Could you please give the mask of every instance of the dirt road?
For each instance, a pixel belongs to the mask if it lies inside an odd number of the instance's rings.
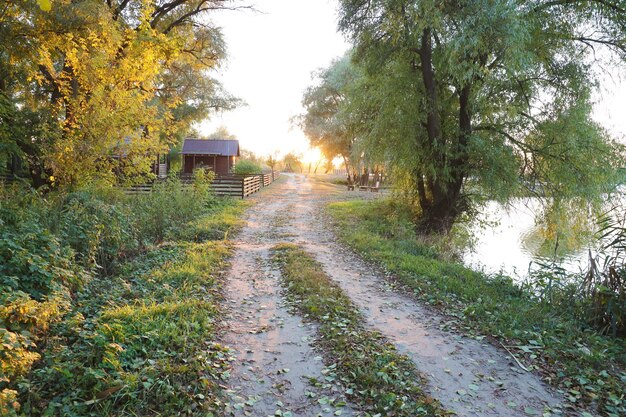
[[[237,238],[231,268],[226,278],[226,296],[230,313],[225,323],[224,343],[234,349],[237,355],[230,381],[231,411],[236,416],[292,415],[297,416],[331,415],[337,411],[346,416],[360,415],[359,409],[344,399],[342,387],[331,383],[315,387],[309,381],[310,376],[321,382],[326,374],[320,355],[312,346],[316,330],[286,308],[280,284],[280,273],[269,261],[270,250],[276,243],[291,242],[302,246],[322,263],[325,271],[346,293],[361,310],[367,321],[366,325],[381,332],[403,353],[410,357],[429,382],[427,391],[447,409],[461,416],[505,416],[542,415],[545,410],[558,410],[562,398],[533,374],[521,370],[506,352],[485,342],[444,330],[447,319],[393,289],[380,273],[337,243],[323,214],[323,206],[331,201],[355,198],[378,198],[376,193],[348,192],[342,187],[309,179],[300,175],[289,175],[254,197],[256,203],[247,214],[247,225]],[[342,402],[348,402],[345,407],[333,407]]]

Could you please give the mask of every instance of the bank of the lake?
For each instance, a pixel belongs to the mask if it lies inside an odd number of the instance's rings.
[[[561,388],[573,407],[582,406],[598,410],[602,415],[617,416],[626,414],[626,347],[623,339],[602,336],[580,317],[581,306],[565,292],[554,293],[551,303],[537,298],[532,292],[521,287],[508,277],[477,272],[446,256],[436,240],[427,241],[417,238],[409,221],[410,217],[401,207],[386,200],[369,202],[358,201],[331,204],[328,208],[336,226],[338,237],[364,258],[375,262],[390,273],[407,290],[423,301],[449,314],[457,330],[479,337],[488,336],[496,344],[505,346],[526,369],[539,373],[548,382]]]

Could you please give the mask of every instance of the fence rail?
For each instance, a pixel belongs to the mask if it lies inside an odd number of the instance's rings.
[[[273,172],[268,174],[248,175],[240,175],[218,176],[211,183],[210,188],[216,196],[230,196],[240,198],[245,198],[257,192],[262,188],[270,185],[280,176],[279,172]],[[139,185],[124,188],[125,193],[131,195],[150,193],[155,183]],[[181,176],[181,181],[184,186],[190,186],[193,180],[191,176]]]

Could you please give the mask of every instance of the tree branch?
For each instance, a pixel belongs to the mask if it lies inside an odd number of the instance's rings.
[[[626,9],[613,2],[606,0],[553,0],[539,5],[532,10],[535,11],[541,11],[546,10],[552,7],[573,5],[585,3],[596,3],[618,13],[626,13]]]

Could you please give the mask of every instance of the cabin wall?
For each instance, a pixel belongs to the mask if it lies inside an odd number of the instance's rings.
[[[201,167],[207,168],[214,171],[217,175],[228,175],[230,172],[234,164],[234,157],[207,155],[183,155],[184,158],[183,163],[183,173],[188,174],[192,174],[195,169]]]
[[[230,169],[231,167],[229,161],[230,158],[227,156],[218,156],[216,162],[215,172],[219,175],[227,175],[230,173]]]

